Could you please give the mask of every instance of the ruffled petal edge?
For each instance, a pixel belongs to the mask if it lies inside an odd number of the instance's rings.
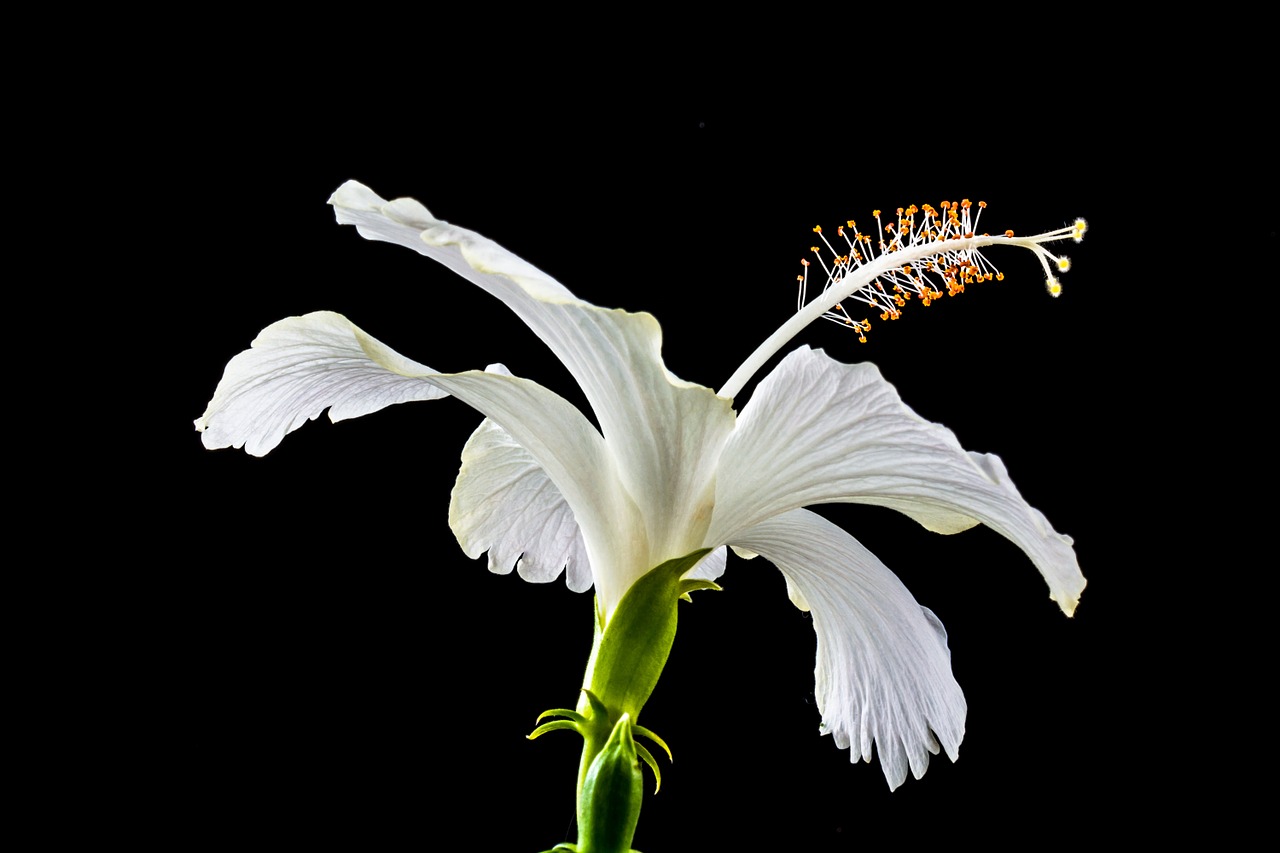
[[[340,314],[323,311],[277,321],[261,331],[249,348],[231,359],[203,415],[194,422],[206,448],[244,447],[250,455],[263,456],[276,447],[286,435],[328,409],[330,420],[335,422],[368,414],[397,403],[442,398],[449,394],[424,378],[437,372],[404,356],[364,332]]]
[[[811,612],[817,640],[815,695],[822,718],[822,733],[831,735],[839,747],[850,749],[850,759],[870,761],[874,747],[891,790],[902,784],[909,770],[918,779],[926,772],[930,756],[942,750],[954,761],[964,734],[967,703],[952,673],[945,629],[931,611],[919,605],[900,580],[871,553],[840,528],[808,510],[795,510],[748,528],[733,537],[731,544],[759,554],[777,566],[786,577],[792,600]]]

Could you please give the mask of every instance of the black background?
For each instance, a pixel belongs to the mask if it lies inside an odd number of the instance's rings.
[[[872,328],[867,345],[833,324],[812,325],[799,339],[845,361],[873,360],[918,414],[951,427],[967,449],[999,453],[1024,496],[1075,542],[1088,585],[1074,620],[1061,616],[1034,567],[1017,548],[984,528],[942,538],[887,510],[862,506],[821,508],[885,561],[948,628],[955,672],[970,705],[960,762],[935,757],[926,776],[889,793],[878,765],[856,765],[817,732],[812,622],[788,603],[782,578],[769,564],[730,559],[723,590],[683,605],[674,654],[642,720],[675,750],[659,795],[647,796],[635,844],[645,851],[719,850],[759,841],[784,849],[851,850],[869,843],[1020,843],[1113,831],[1146,834],[1213,765],[1179,724],[1202,699],[1176,672],[1201,642],[1168,618],[1193,559],[1172,560],[1167,540],[1195,511],[1160,515],[1181,482],[1154,436],[1171,419],[1169,355],[1190,345],[1151,294],[1162,272],[1142,229],[1161,229],[1181,203],[1151,155],[1151,123],[1172,118],[1136,86],[1077,101],[1069,85],[1044,92],[1040,78],[1070,79],[1066,58],[1024,82],[1013,67],[975,71],[972,96],[900,92],[887,71],[855,86],[780,88],[759,100],[709,71],[684,86],[653,88],[578,69],[562,77],[501,61],[501,78],[402,66],[395,57],[343,52],[322,72],[255,51],[193,63],[182,78],[188,96],[154,136],[152,208],[177,235],[146,262],[145,297],[166,320],[135,343],[167,353],[146,395],[157,456],[136,538],[137,570],[111,579],[130,604],[112,630],[115,672],[106,701],[126,722],[127,735],[105,749],[144,780],[110,820],[140,837],[186,845],[242,841],[334,847],[539,850],[571,837],[578,741],[564,732],[526,742],[539,710],[574,703],[591,640],[591,597],[491,573],[459,552],[446,520],[460,449],[480,417],[454,399],[396,407],[352,422],[307,424],[264,459],[204,450],[192,428],[227,362],[271,321],[319,309],[337,310],[401,353],[445,372],[500,362],[580,403],[570,377],[530,332],[493,298],[406,249],[368,242],[334,223],[326,197],[349,177],[388,197],[415,196],[437,216],[489,236],[596,304],[653,312],[663,326],[665,362],[680,377],[716,387],[794,309],[794,282],[816,226],[869,218],[870,210],[966,197],[987,201],[983,229],[1035,233],[1085,217],[1091,226],[1055,301],[1030,252],[988,253],[1007,278]]]

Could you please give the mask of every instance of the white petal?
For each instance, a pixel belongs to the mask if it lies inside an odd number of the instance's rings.
[[[623,584],[615,572],[600,571],[599,567],[631,566],[637,554],[646,554],[645,525],[638,509],[618,479],[617,470],[600,434],[572,404],[553,392],[529,380],[486,372],[471,371],[462,373],[433,375],[430,380],[493,420],[530,454],[563,496],[579,526],[600,598],[615,605],[630,584],[630,577]]]
[[[920,606],[892,572],[844,531],[808,510],[796,510],[755,525],[734,537],[732,543],[754,550],[778,566],[812,614],[817,639],[816,696],[824,733],[832,734],[838,746],[851,749],[851,760],[871,760],[874,745],[891,790],[904,782],[908,769],[920,779],[940,745],[954,762],[963,736],[967,704],[951,670],[945,630],[931,611]]]
[[[1029,506],[1014,487],[997,456],[966,453],[950,430],[921,418],[906,406],[873,364],[842,364],[805,346],[788,355],[758,387],[739,418],[736,432],[726,445],[717,482],[716,516],[709,540],[732,541],[731,531],[803,505],[839,501],[875,504],[899,510],[935,532],[953,533],[981,522],[1007,537],[1027,553],[1049,584],[1051,598],[1070,616],[1085,585],[1069,538],[1055,532],[1041,513]]]
[[[567,585],[575,591],[585,591],[593,585],[590,567],[581,533],[566,500],[533,456],[492,420],[485,419],[469,439],[462,453],[462,464],[451,497],[449,517],[451,527],[464,551],[473,559],[489,551],[489,570],[504,575],[517,566],[522,579],[536,582],[553,581],[567,565]]]
[[[507,375],[474,371],[444,375],[399,355],[336,313],[319,312],[280,321],[264,330],[249,349],[232,359],[204,415],[195,422],[207,447],[245,446],[254,456],[267,454],[286,434],[329,408],[333,421],[374,412],[393,403],[442,397],[452,393],[498,423],[532,456],[572,510],[575,520],[593,532],[583,537],[592,564],[623,565],[646,551],[644,527],[637,508],[623,489],[600,434],[572,404],[536,383]],[[626,586],[615,592],[619,599]]]
[[[699,579],[715,581],[724,574],[727,558],[727,548],[722,546],[712,550],[694,567],[684,577],[690,579]]]
[[[474,232],[438,220],[420,203],[413,199],[401,198],[389,202],[358,182],[346,181],[329,199],[339,224],[353,224],[365,239],[396,243],[433,258],[499,298],[530,296],[539,300],[579,302],[564,286],[492,241]]]
[[[334,422],[367,414],[396,403],[443,398],[448,393],[422,379],[434,370],[404,357],[360,330],[344,317],[333,312],[320,312],[284,319],[264,329],[248,348],[230,361],[203,416],[194,423],[206,448],[243,447],[252,455],[263,456],[278,445],[284,436],[329,408],[329,417]]]
[[[640,573],[669,558],[680,556],[702,545],[711,514],[714,472],[719,452],[732,429],[734,418],[730,400],[716,397],[710,389],[683,382],[668,372],[661,360],[661,331],[653,316],[600,308],[579,300],[558,282],[478,233],[436,220],[424,206],[411,199],[385,200],[357,182],[347,182],[331,197],[339,223],[353,224],[363,236],[409,247],[442,263],[503,301],[552,349],[577,380],[598,419],[621,481],[640,510],[645,525],[644,540],[625,568],[596,565],[597,587],[608,612],[615,588],[624,590]],[[620,574],[600,585],[600,574],[615,574]]]

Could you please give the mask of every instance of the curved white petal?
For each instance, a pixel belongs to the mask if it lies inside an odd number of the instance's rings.
[[[651,315],[604,309],[582,301],[553,279],[483,236],[435,219],[423,205],[409,198],[386,201],[361,184],[349,180],[330,199],[339,223],[353,224],[364,237],[403,245],[442,263],[503,301],[552,349],[576,379],[598,418],[619,478],[640,509],[646,528],[646,550],[636,553],[628,568],[595,566],[597,572],[616,570],[631,577],[616,579],[624,587],[650,567],[701,546],[711,515],[714,473],[719,451],[734,426],[731,401],[716,396],[710,389],[686,383],[671,375],[661,361],[661,329]]]
[[[357,181],[349,180],[333,193],[328,202],[334,207],[337,223],[354,225],[360,235],[370,240],[389,242],[404,246],[438,261],[500,299],[515,298],[522,302],[528,298],[552,302],[559,301],[586,305],[566,288],[544,273],[480,234],[436,219],[424,205],[414,199],[404,198],[388,201]]]
[[[715,520],[708,539],[734,542],[733,531],[806,504],[841,501],[867,503],[897,509],[935,532],[953,533],[981,522],[1007,537],[1025,551],[1048,582],[1051,598],[1070,616],[1085,585],[1069,538],[1055,532],[1042,514],[1025,503],[996,456],[966,453],[950,430],[921,418],[906,406],[873,364],[842,364],[805,346],[788,355],[755,391],[723,453],[717,483]]]
[[[462,463],[450,500],[449,523],[465,553],[475,559],[488,550],[490,571],[506,575],[515,567],[523,579],[534,582],[551,582],[566,568],[567,585],[579,593],[592,587],[592,576],[584,542],[569,504],[532,455],[494,422],[486,418],[467,441],[462,453]]]
[[[328,409],[334,421],[375,411],[393,403],[442,397],[452,393],[496,422],[535,459],[584,529],[584,541],[592,565],[628,567],[649,552],[643,518],[619,481],[615,465],[600,434],[572,404],[534,382],[503,374],[474,371],[444,375],[399,355],[335,312],[319,312],[281,321],[263,330],[250,348],[232,359],[204,415],[194,423],[207,447],[245,446],[251,454],[264,455],[278,444],[284,435]],[[616,571],[598,587],[615,604],[631,582]]]
[[[786,577],[793,601],[811,612],[817,637],[815,693],[824,733],[833,735],[838,747],[851,749],[850,759],[870,761],[874,744],[891,790],[904,782],[908,769],[919,779],[941,746],[954,762],[964,733],[967,704],[951,670],[945,630],[931,611],[920,606],[893,573],[841,528],[806,510],[795,510],[743,530],[730,543],[754,551],[774,563]]]
[[[278,445],[284,436],[329,408],[329,417],[334,422],[374,412],[392,404],[445,397],[448,393],[422,378],[436,371],[399,355],[334,312],[316,312],[304,316],[287,318],[263,329],[248,349],[231,359],[205,412],[195,423],[207,448],[241,447],[254,456],[263,456]]]

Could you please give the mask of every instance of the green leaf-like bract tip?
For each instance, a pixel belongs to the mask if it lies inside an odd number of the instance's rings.
[[[654,791],[655,795],[660,790],[661,780],[660,770],[652,754],[641,744],[635,742],[635,749],[638,756],[641,759],[650,767],[655,776],[655,787]]]
[[[633,725],[633,733],[646,738],[657,744],[663,749],[667,756],[670,762],[674,760],[670,749],[663,739],[648,729],[637,725]]]
[[[568,720],[557,720],[540,725],[532,732],[525,737],[530,740],[535,739],[548,732],[556,730],[569,729],[580,732],[580,725],[574,721]]]
[[[539,722],[545,718],[550,717],[563,717],[568,718],[578,723],[583,723],[586,719],[583,715],[571,709],[558,708],[556,709],[547,709],[538,715],[536,722]]]

